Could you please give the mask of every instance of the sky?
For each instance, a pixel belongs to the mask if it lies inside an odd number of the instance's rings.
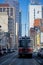
[[[28,8],[29,0],[19,0],[20,5],[22,13],[22,34],[24,37],[25,33],[25,23],[26,25],[26,35],[28,35]]]
[[[26,35],[28,35],[28,6],[30,2],[30,0],[18,0],[20,4],[20,8],[22,13],[22,20],[21,18],[22,22],[22,34],[24,37],[25,33],[25,23],[26,25]],[[5,0],[0,0],[0,3],[3,3],[4,1]],[[43,0],[40,0],[42,4],[43,4]]]

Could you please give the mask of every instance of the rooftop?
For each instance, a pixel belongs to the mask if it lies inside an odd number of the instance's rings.
[[[0,4],[0,7],[9,7],[9,4]]]

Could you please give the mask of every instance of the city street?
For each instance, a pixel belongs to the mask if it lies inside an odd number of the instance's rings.
[[[12,52],[14,53],[7,54],[7,55],[0,58],[0,65],[43,65],[43,59],[34,57],[35,58],[18,58],[18,56],[17,52]]]
[[[43,57],[42,59],[43,55],[43,0],[0,0],[0,65],[43,65]]]

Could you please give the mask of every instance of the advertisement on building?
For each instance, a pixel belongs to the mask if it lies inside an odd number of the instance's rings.
[[[41,32],[41,42],[43,45],[43,32]]]
[[[37,37],[37,47],[40,48],[40,34],[38,32]]]

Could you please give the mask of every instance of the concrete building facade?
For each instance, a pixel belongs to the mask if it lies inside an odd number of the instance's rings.
[[[18,0],[5,0],[5,3],[9,4],[10,7],[14,7],[16,9],[15,14],[15,21],[18,25],[18,29],[15,33],[17,32],[18,39],[19,37],[19,32],[18,34],[19,30],[19,4]],[[16,27],[16,25],[14,26]],[[16,29],[17,28],[15,28],[15,29]],[[15,36],[16,36],[16,35],[15,34]],[[16,41],[15,40],[15,42],[16,42]]]
[[[34,22],[34,28],[30,28],[30,37],[33,39],[34,43],[33,41],[34,45],[34,49],[39,50],[37,49],[43,48],[43,19],[35,19]]]
[[[29,29],[32,27],[34,27],[34,20],[39,18],[42,19],[42,5],[29,5]]]
[[[15,24],[16,26],[15,15],[15,10],[16,12],[15,7],[11,7],[7,4],[0,4],[0,12],[7,12],[8,18],[8,31],[10,34],[10,36],[12,40],[11,43],[12,41],[12,47],[10,48],[14,48],[15,44],[15,40],[16,30]]]
[[[7,48],[8,43],[6,33],[8,33],[8,17],[7,12],[0,12],[0,48]]]
[[[2,30],[4,32],[8,32],[8,17],[7,12],[0,12],[0,30]]]
[[[21,16],[21,11],[19,11],[19,37],[23,36],[22,35],[22,27]]]
[[[5,0],[5,3],[9,4],[10,7],[14,7],[16,9],[15,14],[15,20],[19,25],[19,4],[18,0]],[[15,25],[15,27],[16,27],[16,26]]]

